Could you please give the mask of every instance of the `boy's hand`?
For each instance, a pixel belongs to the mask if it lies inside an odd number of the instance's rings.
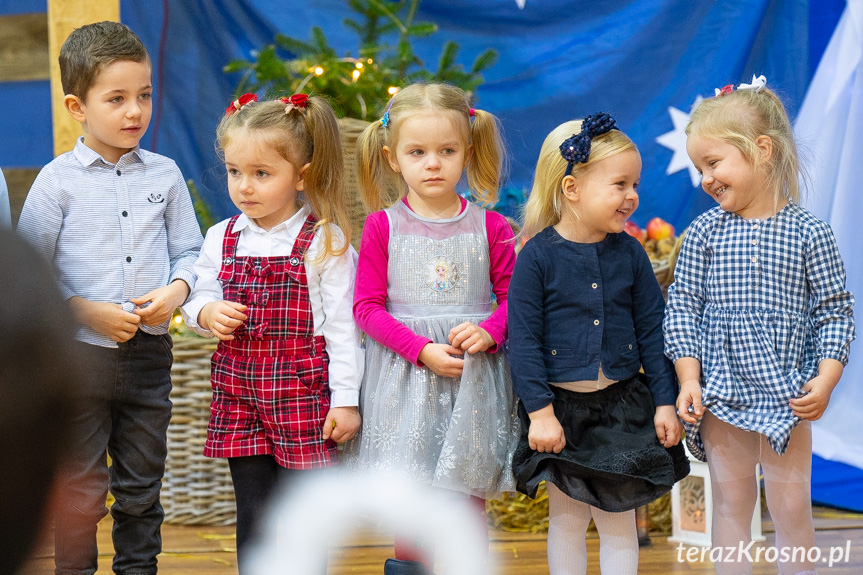
[[[471,354],[484,351],[495,345],[495,341],[489,333],[484,329],[470,322],[464,322],[451,329],[448,336],[449,343],[454,347],[466,351]]]
[[[463,370],[464,360],[460,358],[451,357],[455,355],[463,356],[464,351],[450,345],[443,344],[427,343],[422,349],[417,359],[436,374],[442,377],[460,377]]]
[[[247,306],[236,302],[226,301],[222,300],[206,304],[199,313],[197,320],[200,327],[212,331],[218,339],[227,341],[234,340],[233,331],[249,318],[244,312],[247,310]]]
[[[114,341],[119,343],[127,341],[133,337],[137,331],[141,318],[136,314],[124,311],[121,305],[107,302],[95,302],[76,296],[69,300],[70,306],[77,321],[92,328],[96,331],[109,337]]]
[[[189,293],[189,286],[182,280],[175,280],[168,285],[151,291],[139,297],[130,299],[130,302],[138,306],[134,311],[141,319],[142,324],[150,326],[157,326],[169,320],[175,309],[184,303]],[[149,303],[145,308],[139,306]]]
[[[361,425],[361,418],[356,407],[334,407],[329,410],[326,417],[323,428],[323,440],[331,439],[340,444],[353,438],[359,430]]]
[[[681,438],[683,430],[682,425],[673,405],[656,406],[654,421],[655,428],[658,440],[664,447],[668,448],[678,444]]]
[[[530,423],[528,438],[529,440],[529,447],[541,453],[546,452],[560,453],[566,444],[566,440],[564,431],[559,421],[555,415],[551,403],[549,405],[539,410],[529,413]]]
[[[696,380],[689,380],[681,383],[681,389],[676,404],[678,414],[683,421],[690,423],[696,423],[698,418],[703,415],[704,409],[701,403],[702,399],[702,395],[700,382]],[[688,412],[691,405],[693,408],[693,413]]]

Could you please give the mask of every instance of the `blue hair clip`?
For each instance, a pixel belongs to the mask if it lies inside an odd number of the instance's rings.
[[[386,110],[384,114],[380,120],[382,127],[387,128],[390,120],[389,116],[389,112],[393,104],[395,94],[391,99]]]
[[[613,129],[617,129],[615,120],[609,114],[601,112],[587,116],[582,122],[581,132],[573,135],[562,143],[559,148],[562,156],[568,163],[565,176],[570,175],[575,163],[586,163],[589,159],[592,139]]]

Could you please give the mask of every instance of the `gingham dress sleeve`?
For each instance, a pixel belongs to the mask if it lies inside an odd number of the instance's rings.
[[[682,357],[691,357],[701,361],[702,354],[700,329],[706,295],[707,274],[711,262],[706,247],[706,232],[702,216],[696,219],[689,227],[683,241],[674,273],[675,282],[668,288],[668,298],[663,325],[666,356],[675,362]]]
[[[816,345],[818,360],[830,358],[847,365],[850,344],[856,336],[853,315],[854,296],[845,288],[845,269],[834,237],[829,225],[819,221],[807,246],[806,261],[806,273],[811,299],[810,318],[816,334]]]

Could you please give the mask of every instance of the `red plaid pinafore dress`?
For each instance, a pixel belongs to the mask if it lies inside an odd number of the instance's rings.
[[[324,467],[337,461],[336,442],[322,440],[322,427],[331,402],[328,381],[328,359],[323,336],[315,336],[304,261],[306,252],[314,237],[315,216],[310,213],[297,237],[290,256],[266,257],[236,257],[239,232],[232,232],[238,215],[230,220],[223,240],[222,265],[218,278],[223,288],[223,299],[247,305],[247,321],[234,332],[235,340],[220,342],[212,358],[212,381],[213,397],[204,454],[210,457],[236,457],[269,454],[283,467],[304,469]]]

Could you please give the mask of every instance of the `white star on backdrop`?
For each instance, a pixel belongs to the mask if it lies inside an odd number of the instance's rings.
[[[685,128],[691,115],[673,107],[668,108],[674,129],[656,138],[657,142],[667,148],[671,149],[673,153],[671,160],[666,170],[666,174],[670,175],[684,169],[688,169],[692,184],[697,189],[701,184],[701,177],[697,170],[690,160],[686,151],[686,139]],[[692,107],[694,109],[702,99],[699,95]]]
[[[519,9],[523,9],[525,7],[526,1],[527,0],[516,0],[516,4],[518,5]]]

